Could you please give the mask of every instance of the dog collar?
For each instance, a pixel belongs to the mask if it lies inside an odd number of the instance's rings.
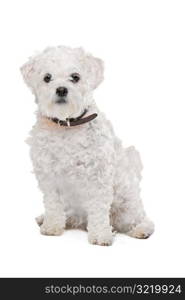
[[[61,120],[57,118],[49,118],[50,120],[59,125],[62,126],[68,127],[80,125],[85,123],[89,122],[94,119],[98,116],[97,113],[94,113],[88,116],[83,118],[83,116],[87,113],[87,109],[85,109],[83,113],[78,117],[76,118],[72,118],[66,119],[66,121]]]

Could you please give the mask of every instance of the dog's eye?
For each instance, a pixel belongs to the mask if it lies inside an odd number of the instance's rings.
[[[52,77],[52,75],[48,73],[44,76],[44,79],[43,80],[47,83],[49,83],[51,81]]]
[[[74,83],[77,83],[80,79],[80,75],[77,73],[73,73],[72,75],[71,73],[70,80],[71,81]]]

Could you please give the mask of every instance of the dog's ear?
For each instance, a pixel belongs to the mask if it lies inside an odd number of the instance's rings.
[[[87,54],[85,59],[87,67],[87,76],[89,85],[91,89],[93,89],[97,88],[102,81],[103,81],[104,77],[104,64],[102,60],[91,55],[92,54]]]
[[[32,58],[30,58],[28,62],[23,65],[20,69],[20,70],[25,81],[28,86],[31,87],[31,83],[32,79],[35,69],[35,60]]]
[[[88,84],[91,90],[95,89],[103,80],[105,78],[103,77],[104,71],[104,64],[102,60],[93,56],[89,53],[84,53],[86,52],[82,49],[84,48],[75,48],[75,53],[76,51],[77,58],[80,58],[80,60],[83,64],[83,68],[85,71],[85,76],[88,82]]]

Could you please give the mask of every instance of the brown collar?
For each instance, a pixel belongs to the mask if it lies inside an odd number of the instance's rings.
[[[87,112],[87,109],[85,109],[83,113],[78,117],[76,118],[72,118],[66,119],[66,121],[61,120],[57,118],[49,118],[50,120],[59,125],[62,126],[68,127],[80,125],[88,122],[96,118],[97,117],[97,113],[94,113],[86,117],[82,118]]]

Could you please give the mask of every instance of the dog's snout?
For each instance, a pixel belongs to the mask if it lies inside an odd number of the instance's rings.
[[[56,94],[61,97],[63,97],[67,96],[68,92],[68,89],[65,87],[58,87],[56,90]]]

